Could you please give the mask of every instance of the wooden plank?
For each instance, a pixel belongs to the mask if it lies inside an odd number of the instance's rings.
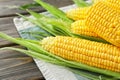
[[[0,80],[20,80],[18,79],[24,80],[28,78],[30,78],[27,80],[34,78],[36,78],[42,80],[44,79],[42,75],[38,69],[35,65],[32,59],[33,58],[27,57],[20,57],[18,58],[14,58],[4,59],[0,60]]]
[[[20,52],[9,50],[1,50],[0,53],[0,60],[3,59],[15,58],[24,57],[29,57],[27,55],[19,53]],[[22,48],[21,46],[20,46],[13,46],[11,47]]]
[[[41,73],[38,69],[32,58],[27,56],[24,54],[19,52],[8,50],[3,50],[5,51],[0,51],[0,80],[39,80],[37,79],[41,80],[45,80],[44,79]],[[21,48],[19,46],[15,46],[13,47],[17,47]]]
[[[3,32],[13,37],[19,37],[19,36],[15,27],[13,23],[13,18],[15,17],[7,17],[5,18],[0,18],[0,32]],[[10,42],[2,39],[0,39],[0,47],[5,46],[11,45],[14,44]]]
[[[11,16],[17,15],[14,13],[27,13],[25,11],[15,8],[11,8],[13,7],[22,5],[27,4],[33,2],[33,0],[0,0],[0,17]],[[58,7],[62,7],[68,5],[73,4],[72,0],[43,0],[49,3]],[[38,11],[43,11],[44,9],[40,7],[36,7],[38,8],[33,8],[33,10]]]

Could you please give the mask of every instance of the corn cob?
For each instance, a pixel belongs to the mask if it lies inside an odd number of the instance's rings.
[[[119,12],[120,12],[120,0],[106,0],[106,2],[108,5],[109,6],[115,10]]]
[[[110,7],[105,4],[106,3],[100,2],[91,7],[91,9],[89,11],[88,16],[86,20],[85,25],[89,27],[94,31],[97,32],[97,33],[100,37],[113,44],[119,47],[120,47],[120,13],[114,10]]]
[[[105,0],[108,2],[118,5],[120,5],[120,0]]]
[[[85,20],[79,20],[71,24],[71,30],[73,33],[85,35],[89,36],[98,37],[100,37],[95,33],[90,29],[90,28],[85,25]]]
[[[60,36],[56,36],[58,37],[50,37],[44,38],[41,42],[43,48],[48,51],[58,56],[62,57],[66,59],[75,61],[79,62],[92,66],[104,69],[113,71],[120,72],[120,50],[119,48],[112,45],[100,43],[96,42],[83,39],[70,37]]]
[[[70,18],[74,20],[76,20],[85,19],[87,15],[87,10],[88,12],[89,7],[79,8],[81,7],[73,9],[72,9],[66,12],[66,15]]]

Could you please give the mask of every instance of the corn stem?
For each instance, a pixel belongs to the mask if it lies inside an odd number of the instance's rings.
[[[92,4],[88,3],[84,0],[73,0],[74,3],[79,7],[87,7],[91,5]]]
[[[57,18],[60,18],[64,20],[70,22],[74,22],[70,19],[69,19],[63,11],[49,4],[44,2],[41,0],[35,0],[35,2],[37,2],[39,4],[52,14]]]

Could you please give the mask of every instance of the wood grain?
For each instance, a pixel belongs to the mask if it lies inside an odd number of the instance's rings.
[[[5,59],[14,58],[25,57],[29,57],[25,54],[19,53],[19,52],[11,50],[1,50],[0,53],[0,60]],[[17,45],[15,46],[10,46],[12,47],[24,49],[23,47]]]
[[[33,58],[27,57],[21,57],[17,58],[13,58],[5,59],[0,60],[0,65],[4,65],[2,66],[0,66],[0,80],[3,80],[1,79],[6,80],[20,80],[18,79],[25,80],[27,78],[31,79],[34,78],[40,78],[38,79],[43,80],[44,79],[42,75],[38,69],[35,65],[32,59]]]
[[[3,32],[13,37],[19,37],[18,33],[13,23],[13,18],[15,17],[8,17],[4,18],[0,18],[0,32]],[[0,47],[12,45],[13,43],[10,42],[2,39],[0,37]]]
[[[39,80],[37,79],[41,80],[45,80],[44,79],[41,73],[34,62],[32,58],[27,56],[27,55],[24,54],[19,52],[8,50],[2,50],[4,51],[0,51],[0,80]],[[12,47],[17,47],[22,48],[19,46],[14,46]]]
[[[31,3],[34,1],[32,0],[0,0],[0,17],[4,17],[13,16],[17,15],[14,13],[22,13],[26,14],[26,11],[21,10],[17,8],[13,8],[16,6],[24,5],[25,4]],[[68,5],[73,4],[72,0],[44,0],[44,1],[56,6],[59,7],[67,6]],[[43,11],[44,9],[40,7],[36,7],[38,8],[31,8],[35,11]]]

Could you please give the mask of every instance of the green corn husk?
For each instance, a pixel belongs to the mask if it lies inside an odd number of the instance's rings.
[[[74,3],[79,7],[87,7],[93,4],[94,2],[93,0],[91,3],[87,3],[87,1],[83,0],[73,0]],[[39,7],[41,5],[36,2],[34,2],[32,3],[23,5],[19,7],[20,9],[25,10],[29,8]]]
[[[39,7],[40,5],[38,3],[34,2],[32,3],[23,5],[18,8],[24,10],[25,10],[29,8]]]
[[[68,36],[81,38],[93,41],[105,43],[110,44],[110,43],[105,40],[102,39],[89,36],[77,34],[72,33],[70,30],[70,25],[72,25],[68,23],[61,20],[62,19],[51,18],[47,16],[40,14],[37,13],[33,11],[29,10],[26,10],[30,12],[29,13],[33,16],[34,16],[35,19],[26,17],[20,14],[18,14],[18,15],[27,20],[35,24],[35,25],[39,25],[38,26],[46,31],[52,35],[50,36],[58,36],[56,35]]]
[[[53,36],[56,36],[56,35],[66,35],[66,36],[72,36],[72,34],[70,32],[69,29],[66,28],[60,24],[61,23],[61,18],[60,21],[59,21],[59,19],[51,19],[51,18],[49,18],[48,17],[46,18],[46,17],[43,18],[43,17],[40,19],[41,18],[37,19],[38,18],[32,19],[32,18],[29,18],[24,16],[20,14],[17,14],[25,19],[35,24],[35,25],[38,25],[41,28],[48,32],[48,33],[52,34]],[[52,24],[47,23],[47,20],[49,22],[50,20],[54,21],[53,25]],[[35,15],[32,16],[37,17]],[[57,23],[57,22],[59,22]],[[49,20],[49,21],[48,20]],[[55,22],[56,22],[56,23]],[[56,30],[57,29],[57,30]]]
[[[42,30],[40,31],[41,30],[35,31],[37,30],[31,30],[27,31],[23,30],[22,32],[21,30],[21,34],[28,35],[35,38],[35,40],[40,40],[46,37],[51,36],[50,34],[46,32],[42,32]],[[30,29],[31,29],[31,28],[30,27]],[[38,27],[38,29],[39,29],[39,28]],[[25,39],[26,39],[26,38],[25,37]]]
[[[92,3],[88,3],[84,0],[73,0],[74,3],[79,7],[87,7],[91,5],[92,5]]]
[[[41,0],[35,0],[35,2],[37,2],[39,4],[49,12],[55,16],[56,18],[60,18],[64,20],[65,21],[67,21],[71,23],[72,22],[74,21],[70,19],[69,19],[63,11],[49,4],[44,2]]]
[[[34,15],[34,18],[39,20],[40,19],[48,23],[49,24],[56,24],[61,26],[62,28],[62,26],[66,28],[70,29],[71,23],[68,22],[61,19],[57,19],[53,17],[49,17],[41,14],[39,14],[31,10],[27,10],[33,17]]]

